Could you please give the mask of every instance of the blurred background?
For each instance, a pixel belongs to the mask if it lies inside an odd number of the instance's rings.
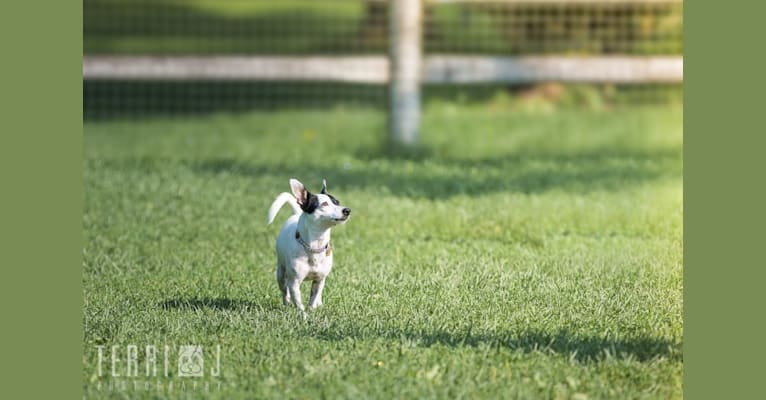
[[[477,196],[488,192],[531,193],[553,189],[584,191],[621,188],[667,177],[679,189],[682,166],[683,64],[683,2],[674,0],[392,0],[85,0],[83,81],[86,152],[89,170],[196,171],[233,174],[268,189],[284,186],[289,174],[319,183],[324,178],[364,192],[435,198],[460,194]],[[115,163],[114,159],[132,159],[133,164]]]
[[[358,397],[361,392],[376,397],[598,398],[682,398],[683,373],[683,2],[671,0],[391,0],[84,0],[84,232],[85,342],[106,344],[168,342],[224,345],[228,386],[218,398],[318,397]],[[281,311],[274,276],[273,242],[286,210],[268,227],[265,220],[269,205],[293,176],[316,193],[326,177],[329,191],[354,210],[351,222],[332,231],[337,261],[317,323],[296,328],[294,319]],[[83,371],[89,397],[104,397],[93,385],[94,364]]]
[[[84,0],[84,118],[91,120],[283,109],[357,107],[385,112],[391,108],[389,58],[396,57],[392,43],[401,34],[395,26],[391,3],[385,0]],[[683,2],[674,0],[426,0],[401,2],[404,8],[416,6],[417,36],[421,60],[417,60],[421,84],[420,100],[423,106],[438,102],[501,104],[513,102],[605,108],[623,105],[681,103]],[[404,54],[402,62],[412,62],[412,56]]]

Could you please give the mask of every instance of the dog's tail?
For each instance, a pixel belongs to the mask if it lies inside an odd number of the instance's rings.
[[[279,211],[285,203],[289,204],[293,210],[293,214],[298,214],[302,213],[302,211],[293,195],[284,191],[283,193],[279,194],[275,200],[272,204],[269,209],[268,214],[267,224],[271,224]]]

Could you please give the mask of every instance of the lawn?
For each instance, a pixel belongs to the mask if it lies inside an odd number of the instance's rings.
[[[381,149],[386,114],[366,108],[203,114],[192,117],[86,121],[84,159],[84,387],[86,398],[200,398],[383,398],[682,398],[682,263],[682,106],[620,107],[607,111],[546,107],[511,108],[507,105],[456,106],[445,102],[427,107],[423,121],[423,151],[400,157]],[[301,321],[293,309],[281,306],[275,278],[274,239],[289,210],[285,208],[271,227],[265,224],[267,208],[279,192],[288,190],[289,177],[297,177],[316,191],[326,176],[330,192],[354,210],[350,223],[333,231],[336,264],[325,289],[324,306]],[[207,352],[221,345],[220,377],[180,378],[171,357],[170,378],[124,378],[126,346],[202,344]],[[111,364],[104,364],[104,376],[98,376],[96,347],[118,346],[120,377],[110,377]],[[176,383],[175,389],[134,387],[135,382]],[[206,390],[179,386],[192,381],[218,385]],[[128,382],[128,389],[110,390],[108,385]]]

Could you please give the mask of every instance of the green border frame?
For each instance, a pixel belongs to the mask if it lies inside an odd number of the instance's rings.
[[[763,79],[764,66],[762,50],[764,3],[751,2],[746,6],[733,2],[712,2],[690,1],[684,5],[684,97],[684,396],[690,399],[747,399],[762,398],[766,390],[760,387],[763,380],[763,307],[764,276],[762,228],[759,224],[764,201],[763,190],[763,162],[766,137],[763,133],[764,100]]]
[[[5,17],[0,27],[3,48],[2,133],[0,137],[0,180],[3,186],[0,214],[0,260],[3,272],[1,285],[4,337],[9,354],[3,361],[3,398],[82,398],[82,259],[82,83],[81,78],[82,2],[4,2],[0,15]],[[762,366],[760,294],[764,280],[761,251],[763,234],[758,223],[765,196],[759,192],[764,180],[760,161],[764,150],[762,80],[765,63],[759,59],[763,12],[727,3],[689,1],[685,6],[685,175],[684,179],[685,247],[684,395],[688,398],[755,398],[765,390],[760,388]]]
[[[1,89],[0,180],[2,184],[0,215],[0,263],[3,273],[0,283],[4,353],[0,398],[13,399],[82,398],[82,168],[82,3],[71,1],[10,1],[0,6],[0,41],[2,49]]]

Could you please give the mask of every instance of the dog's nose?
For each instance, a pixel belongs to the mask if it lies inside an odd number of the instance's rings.
[[[344,208],[342,211],[343,215],[345,216],[349,216],[351,212],[351,209],[349,208]]]

